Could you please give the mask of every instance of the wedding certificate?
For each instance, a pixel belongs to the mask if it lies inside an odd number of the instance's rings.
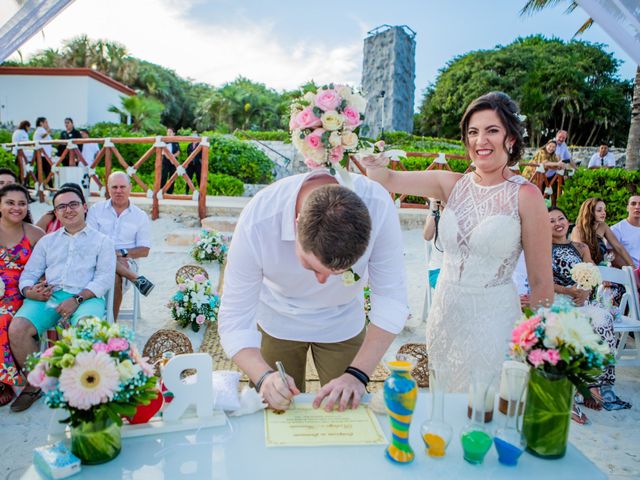
[[[314,409],[310,403],[296,403],[294,408],[282,413],[276,413],[270,409],[264,410],[265,442],[267,447],[302,446],[332,446],[355,445],[380,445],[388,443],[375,415],[369,408],[362,406],[354,410],[326,412],[322,409]]]

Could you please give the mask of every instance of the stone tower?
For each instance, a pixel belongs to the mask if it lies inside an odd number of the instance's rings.
[[[362,90],[368,100],[362,132],[365,136],[376,138],[384,131],[401,131],[412,132],[415,94],[415,32],[405,25],[399,26],[382,25],[370,31],[365,39],[362,80]]]

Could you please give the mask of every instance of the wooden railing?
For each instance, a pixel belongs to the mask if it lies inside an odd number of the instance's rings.
[[[69,166],[83,165],[87,168],[90,180],[98,186],[99,191],[91,194],[108,197],[108,192],[105,187],[106,181],[114,168],[119,166],[144,192],[132,192],[131,196],[145,196],[152,199],[152,220],[159,218],[159,199],[198,200],[198,214],[201,219],[206,216],[206,198],[208,179],[209,143],[207,137],[177,136],[156,136],[158,137],[122,138],[96,138],[26,142],[15,144],[3,144],[5,148],[17,147],[17,161],[23,183],[33,179],[36,192],[40,201],[44,201],[44,192],[56,190],[49,186],[56,171],[67,159]],[[152,144],[142,156],[129,165],[116,146],[124,144],[147,144]],[[175,142],[200,143],[183,163],[179,162],[167,146]],[[186,168],[201,153],[200,184],[197,188],[186,174]],[[151,186],[146,184],[137,173],[141,166],[150,158],[154,163],[154,180]],[[78,146],[92,143],[103,144],[92,163],[88,165]],[[191,195],[170,194],[166,193],[180,175],[184,179]],[[160,185],[163,157],[168,159],[176,169],[164,185]],[[66,147],[60,157],[51,158],[43,148],[47,145],[62,145]],[[104,163],[104,177],[99,176],[95,169]],[[33,150],[32,160],[28,162],[24,149]],[[45,161],[51,166],[50,172],[45,175]]]

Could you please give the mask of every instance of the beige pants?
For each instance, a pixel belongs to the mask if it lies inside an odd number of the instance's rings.
[[[305,386],[307,355],[308,350],[311,350],[313,360],[316,367],[321,386],[343,374],[346,368],[350,365],[365,339],[366,328],[354,337],[341,342],[331,343],[320,343],[283,340],[270,336],[262,328],[258,327],[262,335],[261,353],[266,362],[275,370],[275,361],[281,361],[288,375],[292,377],[301,392],[305,392]]]

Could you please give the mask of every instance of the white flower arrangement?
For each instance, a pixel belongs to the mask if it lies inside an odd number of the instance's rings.
[[[175,293],[168,305],[172,317],[183,329],[190,325],[193,331],[198,332],[203,325],[208,322],[212,323],[216,321],[219,307],[219,296],[215,291],[210,281],[203,275],[197,274],[193,279],[181,280],[178,286],[178,292]]]
[[[226,258],[228,248],[223,237],[219,232],[213,231],[203,230],[200,236],[195,237],[195,242],[190,251],[190,256],[200,263],[217,261],[218,263],[223,264]]]
[[[360,280],[360,276],[356,273],[354,272],[352,268],[350,268],[342,274],[342,278],[344,286],[349,286],[353,285]]]
[[[582,262],[573,266],[571,270],[571,277],[576,283],[577,288],[586,290],[590,290],[602,283],[602,280],[600,272],[597,266],[591,263]]]

